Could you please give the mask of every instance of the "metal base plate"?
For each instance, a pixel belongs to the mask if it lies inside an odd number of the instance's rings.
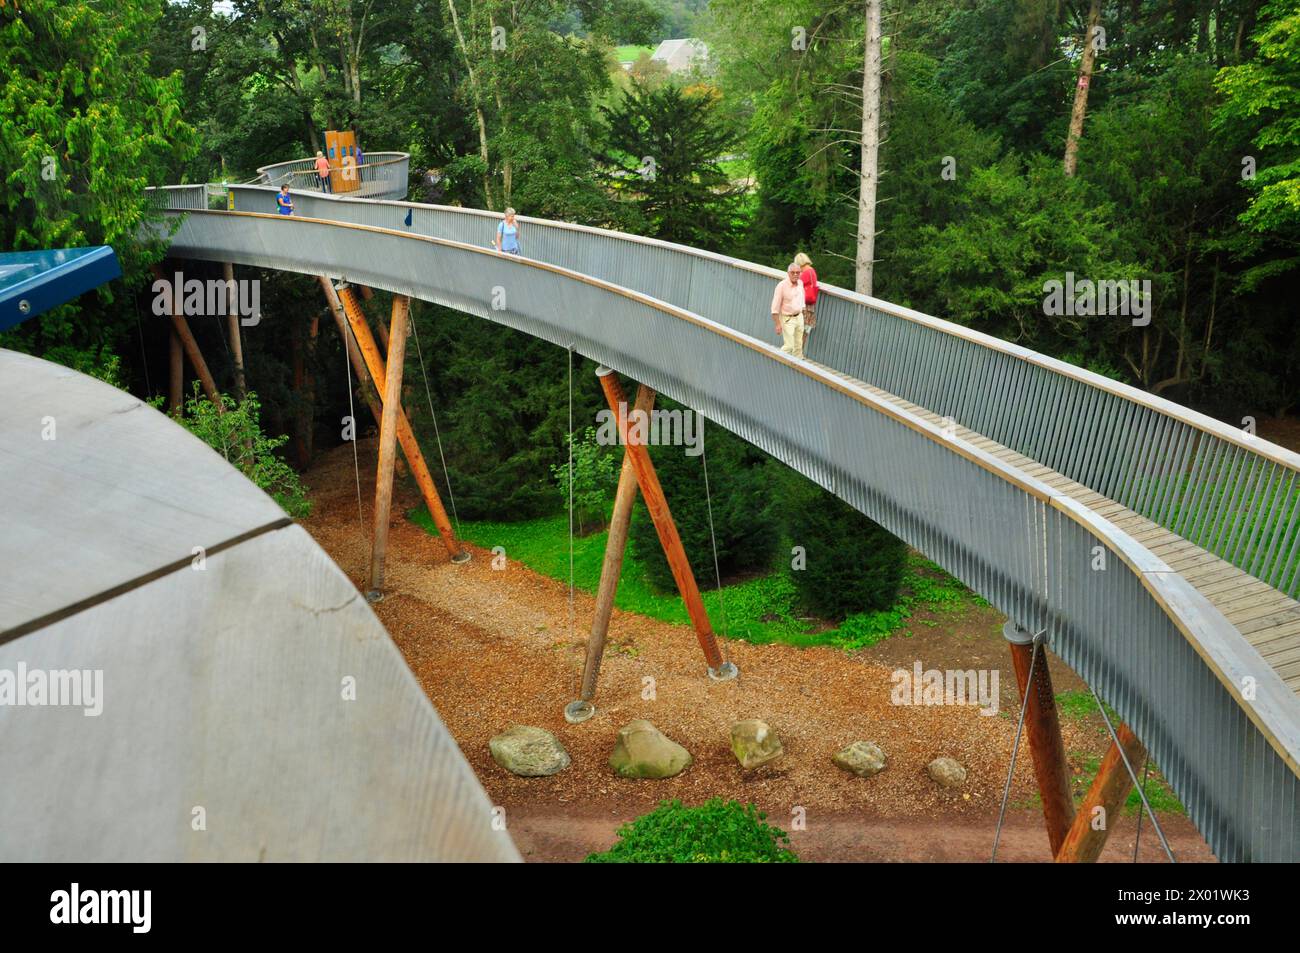
[[[578,699],[568,704],[564,710],[564,715],[567,722],[574,724],[583,722],[591,718],[596,712],[595,706],[591,702]]]
[[[724,662],[718,669],[708,668],[708,675],[711,680],[718,681],[725,681],[737,678],[739,674],[738,668],[732,662]]]
[[[473,555],[467,550],[461,550],[456,556],[452,557],[450,561],[454,564],[463,564],[469,562]]]
[[[369,603],[374,604],[381,602],[384,597],[383,591],[376,589],[371,589],[366,592],[366,598]]]

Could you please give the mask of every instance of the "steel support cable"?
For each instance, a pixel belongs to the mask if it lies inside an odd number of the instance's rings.
[[[1040,632],[1034,635],[1031,645],[1031,662],[1026,680],[1026,686],[1019,716],[1007,778],[1004,788],[999,814],[995,830],[995,836],[990,863],[996,863],[996,856],[1013,778],[1018,751],[1019,742],[1021,738],[1036,665],[1039,654],[1039,641],[1044,632]]]
[[[726,629],[726,620],[725,609],[717,549],[707,463],[707,452],[704,435],[704,423],[706,419],[703,414],[699,414],[701,425],[700,430],[701,454],[706,495],[706,502],[709,524],[716,583],[718,595],[720,617],[724,632]],[[725,653],[722,658],[726,661]]]
[[[456,526],[456,533],[458,538],[462,536],[461,527],[459,521],[447,464],[445,457],[435,410],[431,395],[431,390],[427,375],[418,333],[418,322],[413,319],[410,323],[417,347],[417,354],[426,391],[426,396],[435,433],[435,439],[438,449],[453,518]]]
[[[1133,857],[1133,862],[1136,863],[1138,859],[1143,816],[1142,812],[1139,812],[1135,841]],[[1145,791],[1147,781],[1150,758],[1148,753],[1144,759],[1144,764],[1142,784],[1142,790]]]
[[[1147,799],[1145,791],[1139,783],[1134,770],[1099,697],[1095,689],[1090,685],[1090,690],[1106,725],[1112,742],[1120,756],[1125,768],[1137,790],[1143,806],[1150,815],[1155,832],[1160,841],[1163,848],[1171,863],[1177,863],[1156,816]]]

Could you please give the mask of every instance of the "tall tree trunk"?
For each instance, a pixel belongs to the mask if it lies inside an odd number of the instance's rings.
[[[481,88],[460,24],[454,0],[446,0],[460,51],[464,60],[474,102],[479,138],[481,158],[484,164],[483,181],[485,203],[489,210],[495,210],[491,187],[491,175],[486,124]]]
[[[865,0],[866,29],[864,59],[862,122],[861,126],[860,179],[856,257],[855,288],[860,294],[872,294],[874,255],[876,196],[877,191],[881,84],[881,17],[880,0]]]
[[[1087,28],[1085,33],[1083,53],[1079,71],[1064,157],[1064,171],[1066,176],[1073,177],[1076,171],[1078,146],[1082,135],[1091,78],[1093,73],[1096,52],[1095,41],[1095,31],[1100,19],[1101,4],[1100,0],[1091,0],[1091,4]]]

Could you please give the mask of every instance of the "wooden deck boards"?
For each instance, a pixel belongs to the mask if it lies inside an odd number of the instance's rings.
[[[987,437],[958,424],[955,435],[1097,512],[1163,560],[1217,607],[1293,691],[1300,695],[1300,603],[1214,554],[1177,535],[1144,516]],[[854,381],[873,394],[937,426],[944,427],[944,417],[880,389]]]

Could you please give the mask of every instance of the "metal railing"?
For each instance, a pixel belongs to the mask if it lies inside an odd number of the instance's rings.
[[[402,199],[407,195],[409,184],[409,154],[398,152],[363,153],[362,163],[343,170],[342,174],[350,174],[356,177],[356,189],[339,193],[342,198]],[[293,191],[321,192],[314,157],[273,164],[258,169],[262,184],[278,188],[287,182]]]
[[[1036,632],[1138,733],[1220,860],[1295,860],[1300,854],[1300,700],[1205,598],[1168,566],[1092,510],[854,382],[784,355],[769,341],[688,310],[556,264],[488,251],[483,234],[466,243],[410,234],[404,225],[358,228],[339,223],[261,214],[192,212],[178,225],[172,254],[312,274],[325,273],[448,306],[531,334],[611,366],[702,412],[828,489],[922,551],[1017,621]],[[676,295],[718,304],[718,290],[698,290],[677,274]],[[551,246],[523,245],[533,259],[562,255],[563,228]],[[1101,545],[1113,555],[1110,572],[1092,571],[1093,548]],[[821,312],[818,324],[853,317]],[[358,215],[362,203],[330,203]],[[832,301],[850,305],[855,299],[836,292]],[[650,249],[670,263],[673,249]],[[442,224],[468,223],[472,217],[449,217]],[[722,309],[739,324],[742,309]],[[254,201],[236,190],[236,204]],[[859,340],[880,343],[871,331]],[[965,378],[980,383],[973,367]]]
[[[817,328],[809,340],[807,356],[966,426],[1120,503],[1294,598],[1300,595],[1300,456],[1194,411],[1075,366],[959,325],[833,286],[821,286]],[[607,230],[520,217],[523,254],[662,299],[763,341],[771,335],[768,307],[778,271],[721,255]],[[490,245],[499,215],[478,210],[400,202],[349,201],[308,195],[296,200],[297,215],[397,229],[477,245]],[[234,188],[237,209],[273,211],[273,201],[248,188]]]

